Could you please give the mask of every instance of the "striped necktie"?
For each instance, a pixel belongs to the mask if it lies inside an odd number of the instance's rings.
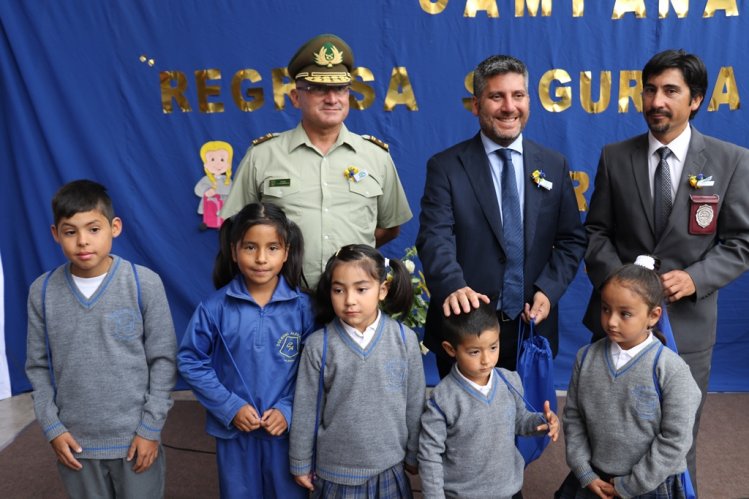
[[[671,180],[670,169],[666,159],[671,152],[668,147],[661,147],[657,151],[660,157],[659,163],[656,169],[654,177],[654,215],[656,239],[660,238],[667,224],[672,207],[672,184]]]
[[[523,308],[524,300],[524,282],[523,278],[524,256],[523,226],[520,210],[520,203],[510,149],[503,148],[497,151],[502,161],[501,182],[502,230],[505,246],[506,259],[501,301],[501,310],[513,319],[519,315]]]

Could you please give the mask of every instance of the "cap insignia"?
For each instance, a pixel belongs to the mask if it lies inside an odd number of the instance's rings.
[[[326,42],[314,56],[314,62],[319,66],[333,67],[335,65],[343,63],[343,52],[339,50],[330,42]]]

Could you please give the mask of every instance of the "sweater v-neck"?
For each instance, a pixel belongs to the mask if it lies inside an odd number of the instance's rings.
[[[491,404],[496,394],[500,378],[497,372],[491,379],[493,384],[489,392],[486,396],[468,383],[457,371],[457,367],[454,367],[449,374],[458,385],[463,390],[468,394],[479,401],[487,405]]]
[[[365,360],[369,357],[376,347],[382,337],[384,326],[387,320],[386,314],[382,314],[379,324],[373,337],[369,344],[364,349],[352,339],[344,329],[340,322],[340,319],[335,320],[334,323],[335,330],[339,337],[348,348],[359,357]]]
[[[121,258],[115,255],[110,255],[113,260],[107,273],[104,279],[94,293],[88,298],[82,293],[76,284],[70,269],[71,265],[69,264],[64,267],[64,274],[69,288],[71,292],[82,306],[87,309],[92,309],[98,302],[104,294],[117,272],[121,263]]]
[[[615,369],[613,360],[610,349],[609,341],[607,338],[604,352],[606,361],[607,368],[611,376],[615,379],[626,374],[633,367],[649,352],[660,343],[658,340],[652,341],[650,345],[638,353],[635,357],[631,359],[619,369]]]

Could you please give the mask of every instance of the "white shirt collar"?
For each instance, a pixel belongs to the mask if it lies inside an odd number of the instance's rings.
[[[472,381],[463,375],[458,366],[456,366],[456,370],[460,377],[468,383],[472,387],[478,391],[484,396],[488,396],[491,390],[494,380],[494,370],[491,371],[488,383],[482,386]]]
[[[481,140],[485,151],[488,156],[500,149],[505,148],[492,140],[488,137],[481,130],[480,134]],[[521,133],[507,148],[512,150],[522,155],[523,151],[522,141],[523,137]]]
[[[654,137],[650,131],[648,133],[648,140],[649,144],[648,149],[648,153],[649,157],[655,155],[658,149],[665,146],[669,148],[672,154],[679,162],[683,164],[687,154],[691,137],[691,125],[687,125],[680,135],[678,136],[668,144],[662,144]]]
[[[382,313],[378,310],[377,316],[373,323],[365,328],[364,332],[360,332],[355,328],[340,320],[345,332],[362,348],[366,348],[372,340],[377,330],[381,317]]]
[[[627,350],[621,348],[618,343],[611,341],[610,344],[610,352],[616,369],[620,368],[636,356],[651,343],[655,339],[651,331],[649,333],[645,340],[639,344]]]

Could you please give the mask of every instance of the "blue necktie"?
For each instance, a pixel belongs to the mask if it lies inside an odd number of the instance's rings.
[[[655,172],[654,179],[654,216],[656,240],[660,238],[667,224],[672,207],[672,185],[669,165],[666,160],[671,151],[668,147],[662,147],[657,150],[660,160]]]
[[[513,319],[519,315],[523,308],[524,302],[524,282],[523,277],[524,255],[523,227],[520,209],[520,205],[510,149],[499,149],[498,153],[502,161],[501,181],[502,229],[505,246],[506,259],[501,301],[501,308],[503,312]]]

